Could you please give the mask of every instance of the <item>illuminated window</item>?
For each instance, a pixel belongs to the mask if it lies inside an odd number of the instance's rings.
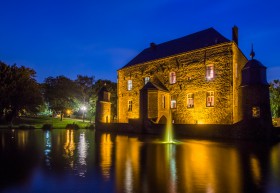
[[[162,95],[162,108],[165,109],[166,107],[166,99],[165,95]]]
[[[173,95],[171,98],[171,108],[176,108],[176,99]]]
[[[257,106],[253,107],[252,108],[252,117],[257,118],[261,117],[260,116],[260,108]]]
[[[206,106],[209,107],[213,107],[214,105],[214,91],[208,91],[206,94]]]
[[[127,86],[128,90],[132,90],[132,80],[128,80],[128,86],[127,84],[128,88]]]
[[[189,93],[187,96],[187,108],[193,108],[194,106],[194,94],[193,93]]]
[[[176,73],[174,72],[170,72],[170,84],[172,84],[176,83]]]
[[[209,64],[211,65],[207,65],[206,68],[206,79],[209,80],[213,79],[214,77],[214,68],[213,64]]]
[[[149,82],[150,78],[151,77],[145,77],[144,79],[144,83],[147,84]]]
[[[128,101],[128,111],[132,111],[132,101],[130,101],[132,100]]]

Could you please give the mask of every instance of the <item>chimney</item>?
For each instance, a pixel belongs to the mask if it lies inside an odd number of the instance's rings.
[[[156,48],[156,44],[153,42],[151,43],[150,44],[150,48],[153,50],[157,49]]]
[[[238,27],[236,26],[235,25],[232,29],[232,41],[234,41],[238,46]]]

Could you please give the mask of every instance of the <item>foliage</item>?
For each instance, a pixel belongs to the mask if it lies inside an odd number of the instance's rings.
[[[19,113],[23,114],[32,113],[37,113],[39,108],[43,101],[42,98],[41,89],[40,85],[36,82],[35,78],[36,72],[32,69],[23,66],[19,67],[15,65],[10,66],[0,61],[0,86],[1,84],[0,91],[0,118],[2,119],[4,115],[8,122],[12,123],[15,117],[19,115]]]
[[[278,79],[279,80],[275,80],[270,83],[270,99],[272,115],[274,118],[279,117],[280,117],[280,80]]]
[[[84,106],[87,108],[87,115],[91,118],[93,115],[92,109],[90,105],[90,99],[93,94],[94,77],[93,76],[91,77],[86,76],[78,75],[76,80],[75,81],[79,89],[79,107]]]
[[[61,121],[64,113],[66,113],[67,109],[73,109],[77,108],[77,100],[79,92],[79,89],[76,83],[70,79],[64,76],[58,76],[56,77],[50,77],[46,78],[44,84],[43,83],[44,91],[44,96],[45,100],[48,104],[50,109],[55,113],[60,113],[61,117]]]

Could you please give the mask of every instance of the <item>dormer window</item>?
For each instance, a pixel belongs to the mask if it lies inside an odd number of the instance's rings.
[[[145,85],[150,81],[150,77],[145,77],[144,79],[144,83]]]
[[[176,73],[174,72],[170,72],[170,84],[175,84],[176,82]]]
[[[214,65],[212,64],[210,64],[206,66],[206,79],[208,80],[212,80],[214,77]]]

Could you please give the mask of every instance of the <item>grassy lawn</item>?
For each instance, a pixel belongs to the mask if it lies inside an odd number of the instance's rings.
[[[64,118],[62,119],[64,120],[60,121],[60,118],[46,117],[20,117],[20,119],[17,119],[14,123],[13,125],[15,128],[21,126],[31,126],[37,128],[42,128],[44,124],[49,124],[53,126],[53,128],[58,129],[63,129],[65,128],[67,124],[75,124],[79,126],[79,128],[84,128],[90,126],[89,120],[84,122],[80,119]],[[4,128],[10,126],[8,125],[2,125],[0,127]]]

